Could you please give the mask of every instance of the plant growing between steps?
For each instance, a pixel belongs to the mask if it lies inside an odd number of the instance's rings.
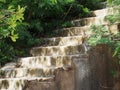
[[[115,25],[115,23],[118,27],[118,29],[120,29],[119,27],[120,19],[120,0],[107,0],[108,6],[113,7],[115,6],[115,11],[116,10],[119,11],[115,14],[109,15],[105,17],[105,20],[109,21],[108,27],[109,27],[108,29],[101,25],[98,26],[94,25],[91,26],[90,30],[92,33],[92,34],[88,40],[88,43],[93,46],[96,46],[98,44],[106,44],[111,47],[114,52],[113,55],[114,58],[116,56],[118,59],[118,67],[120,64],[120,30],[117,31],[119,32],[115,33],[112,33],[110,30],[110,26]],[[119,74],[119,67],[117,70],[113,70],[112,73],[112,74],[114,77],[118,77],[119,76],[118,72]],[[118,5],[116,6],[114,5]]]
[[[98,44],[109,44],[113,42],[111,38],[111,32],[110,34],[109,30],[107,30],[104,26],[100,25],[96,26],[97,25],[92,25],[90,29],[90,30],[92,33],[92,34],[88,40],[88,43],[93,46],[96,46]]]

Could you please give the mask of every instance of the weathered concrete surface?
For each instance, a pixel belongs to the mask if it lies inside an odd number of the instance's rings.
[[[92,52],[94,56],[91,55],[90,58],[95,61],[91,63],[97,64],[96,65],[96,73],[99,85],[99,89],[97,90],[116,90],[118,89],[113,89],[115,86],[116,81],[112,74],[110,73],[114,70],[117,70],[117,60],[114,56],[113,58],[113,53],[110,48],[106,45],[102,44],[104,45],[100,44],[102,45],[97,45],[95,49],[92,51],[90,52]],[[95,58],[97,59],[94,59]],[[97,63],[94,63],[95,62]]]
[[[94,48],[90,48],[92,49],[88,52],[88,57],[75,58],[73,61],[75,68],[75,90],[112,90],[113,86],[113,81],[112,81],[113,79],[110,74],[112,66],[111,67],[111,63],[110,60],[112,59],[112,55],[111,58],[111,59],[110,58],[108,54],[109,54],[109,50],[106,45],[101,45]],[[115,63],[114,65],[116,65]]]
[[[63,71],[65,70],[58,70],[60,71],[56,71],[56,76],[54,80],[52,81],[48,81],[50,82],[46,81],[42,82],[38,81],[34,80],[36,81],[29,81],[26,86],[24,90],[75,90],[74,81],[74,70],[69,70]]]
[[[92,59],[89,59],[89,55],[88,57],[78,58],[77,60],[77,58],[73,60],[74,63],[76,68],[75,69],[75,90],[99,90],[98,83],[97,75],[96,74],[96,69],[98,68],[94,67],[97,65],[95,63],[97,62],[91,63]]]
[[[56,83],[54,82],[44,82],[34,81],[30,81],[32,82],[28,82],[28,87],[27,85],[26,89],[23,90],[58,90],[56,86]]]
[[[89,52],[91,53],[89,59],[90,57],[91,69],[92,67],[91,71],[94,73],[92,74],[94,79],[95,76],[97,82],[97,86],[98,85],[96,90],[106,90],[108,77],[108,69],[107,64],[108,66],[107,61],[108,61],[106,57],[106,53],[104,52],[105,48],[104,47],[100,45],[101,46],[98,46],[91,51]],[[94,88],[93,90],[95,90]]]
[[[75,82],[74,75],[74,70],[69,70],[71,71],[65,71],[61,72],[61,84],[60,82],[61,89],[59,90],[75,90],[75,85],[74,80]]]
[[[87,53],[89,54],[83,57],[77,57],[73,58],[73,64],[74,64],[71,69],[65,71],[63,70],[58,70],[56,71],[56,75],[55,79],[51,82],[29,82],[26,90],[113,90],[119,85],[117,84],[113,89],[113,82],[109,83],[114,79],[111,79],[110,72],[111,67],[112,67],[109,61],[110,60],[110,56],[107,54],[111,54],[110,53],[109,49],[105,46],[103,45],[102,47],[101,45],[94,48],[93,48]],[[109,80],[110,79],[112,80]]]
[[[111,52],[113,51],[109,48],[106,48],[106,55],[108,62],[108,66],[107,64],[108,68],[108,72],[109,72],[107,79],[108,77],[108,82],[107,83],[108,89],[106,90],[120,90],[120,66],[118,62],[119,62],[119,59],[117,57],[113,57],[113,53],[115,52]],[[110,72],[115,71],[116,72],[117,71],[116,75],[114,76],[113,77],[113,73]]]

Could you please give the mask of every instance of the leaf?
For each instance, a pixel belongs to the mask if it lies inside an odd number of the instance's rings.
[[[89,13],[89,9],[87,8],[83,8],[83,11],[87,13]]]
[[[57,0],[51,0],[52,4],[56,4],[57,2]]]
[[[106,43],[110,42],[109,38],[104,38],[102,37],[99,41],[99,43],[104,44],[108,44]]]
[[[116,47],[114,52],[113,57],[117,55],[117,54],[120,50],[120,46]]]
[[[15,34],[11,36],[10,37],[13,42],[17,42],[16,41],[18,38],[18,34]]]

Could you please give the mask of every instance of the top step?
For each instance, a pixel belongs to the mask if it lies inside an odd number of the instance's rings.
[[[95,25],[99,25],[104,24],[104,25],[109,23],[109,22],[104,20],[105,18],[105,16],[102,16],[98,17],[92,17],[80,19],[74,20],[71,22],[75,27],[88,26]]]
[[[111,15],[117,13],[119,13],[119,7],[116,6],[116,7],[104,9],[95,11],[92,12],[93,16],[97,16],[95,17],[91,17],[80,19],[74,20],[70,22],[74,25],[72,26],[80,26],[78,27],[83,26],[90,26],[94,24],[95,25],[108,24],[109,24],[109,22],[104,20],[107,15]]]
[[[92,14],[92,16],[97,17],[102,16],[106,16],[111,14],[118,13],[120,11],[118,9],[120,8],[116,6],[114,7],[109,7],[104,9],[96,10],[91,12]]]
[[[44,77],[40,78],[42,77],[33,77],[29,78],[24,77],[20,78],[4,78],[0,79],[0,90],[26,90],[24,89],[25,87],[28,83],[28,82],[33,81],[37,81],[35,82],[39,81],[43,81],[41,82],[47,81],[48,82],[52,82],[54,78],[52,77],[48,77],[42,78]]]

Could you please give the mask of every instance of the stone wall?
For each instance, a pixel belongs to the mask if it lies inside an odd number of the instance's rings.
[[[90,51],[88,53],[88,57],[84,57],[75,59],[73,61],[75,68],[75,90],[120,90],[120,89],[115,89],[112,89],[116,87],[114,86],[116,85],[117,88],[118,88],[118,84],[120,85],[120,83],[118,83],[119,82],[118,79],[113,77],[111,73],[113,69],[114,71],[118,66],[117,67],[117,62],[116,58],[113,58],[113,54],[110,48],[109,49],[107,45],[98,45],[95,47],[90,49]],[[116,81],[118,82],[115,85],[115,83]]]
[[[120,90],[119,86],[120,84],[118,81],[118,79],[114,78],[113,77],[111,74],[112,69],[116,69],[117,66],[116,59],[112,57],[112,53],[110,49],[105,45],[99,45],[95,47],[90,49],[87,55],[81,56],[83,57],[73,58],[72,64],[72,68],[67,69],[69,70],[64,70],[60,69],[56,70],[55,76],[54,80],[44,81],[36,81],[38,80],[33,81],[29,81],[27,84],[26,88],[23,90]]]
[[[73,69],[69,69],[69,70],[64,71],[66,70],[57,70],[55,74],[57,76],[53,79],[55,80],[47,81],[41,81],[43,82],[39,81],[35,80],[36,81],[31,81],[27,82],[27,85],[25,89],[23,90],[75,90],[74,81],[75,81],[74,78],[74,70]]]

